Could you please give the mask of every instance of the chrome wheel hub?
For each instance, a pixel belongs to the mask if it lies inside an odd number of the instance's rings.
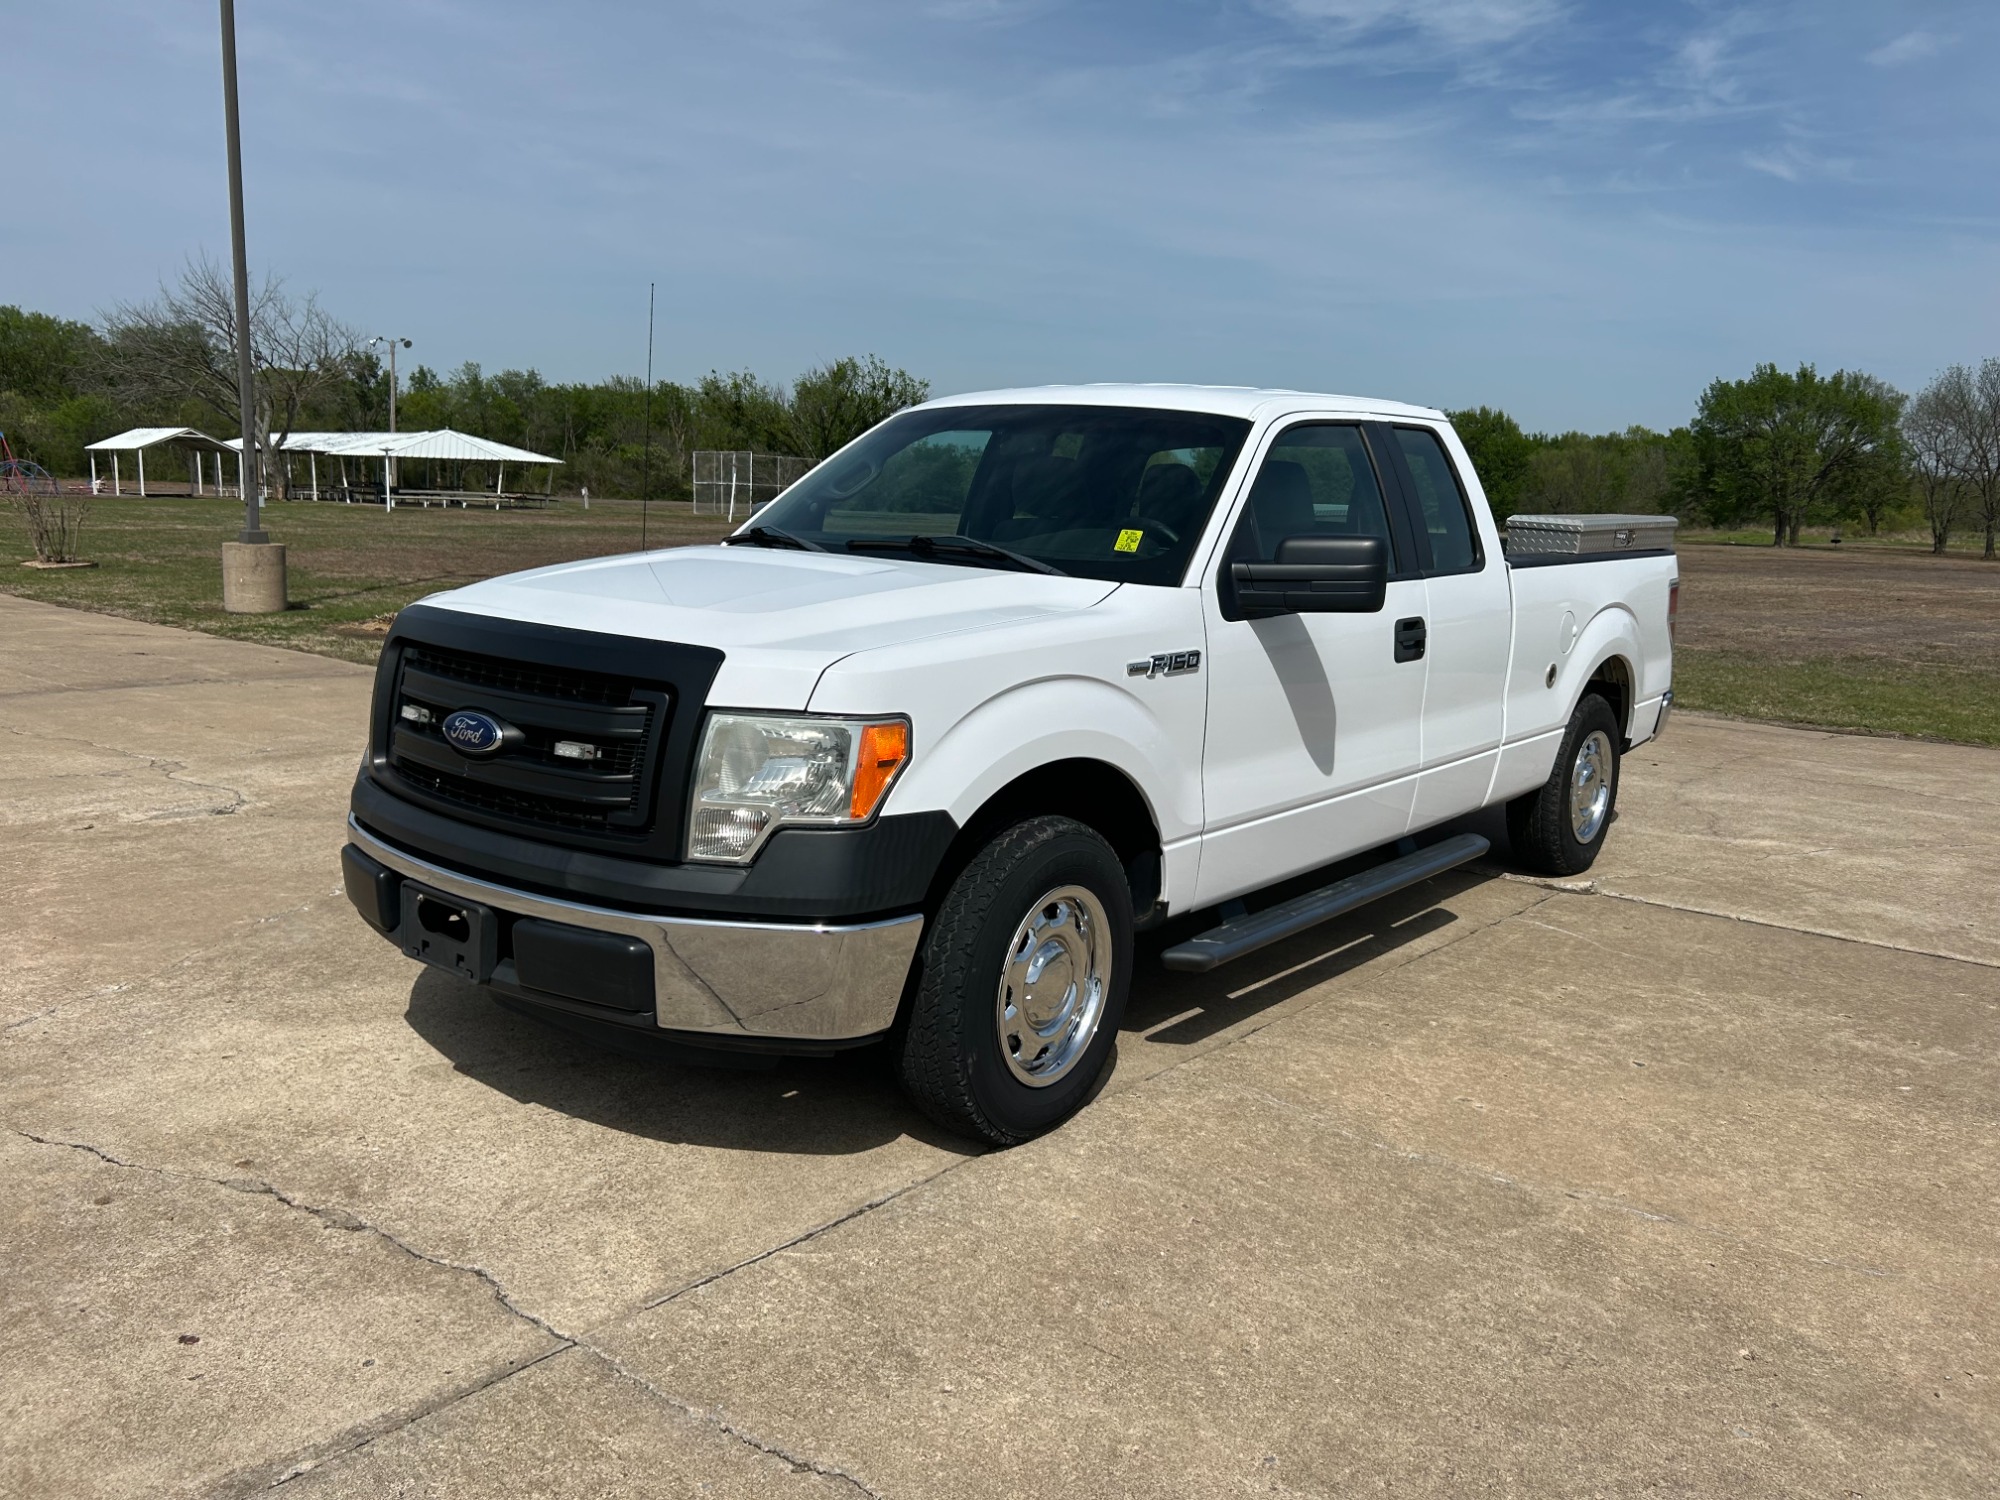
[[[1097,1035],[1111,981],[1111,934],[1101,902],[1088,890],[1071,884],[1045,892],[1017,927],[1009,945],[996,996],[996,1022],[1001,1054],[1016,1080],[1040,1088],[1057,1082],[1078,1063]]]
[[[1602,731],[1592,731],[1579,746],[1570,779],[1569,812],[1572,834],[1578,844],[1587,845],[1594,841],[1602,829],[1609,814],[1612,791],[1613,752],[1608,736]]]

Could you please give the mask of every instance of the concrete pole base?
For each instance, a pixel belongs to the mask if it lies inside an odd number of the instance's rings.
[[[252,614],[284,612],[288,607],[286,561],[286,548],[283,544],[224,542],[223,547],[223,605],[226,612]]]

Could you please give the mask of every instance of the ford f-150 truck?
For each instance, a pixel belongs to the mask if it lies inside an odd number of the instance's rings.
[[[1440,826],[1502,804],[1517,862],[1559,876],[1589,867],[1613,818],[1622,753],[1659,732],[1671,703],[1671,637],[1678,583],[1670,523],[1620,517],[1598,550],[1507,551],[1466,452],[1441,412],[1392,402],[1239,387],[1099,386],[966,394],[903,410],[826,460],[722,542],[543,568],[436,595],[400,613],[380,657],[367,752],[353,791],[344,884],[364,919],[407,951],[560,1025],[683,1047],[810,1054],[886,1040],[913,1099],[950,1128],[1005,1145],[1050,1129],[1084,1103],[1112,1052],[1134,967],[1135,933],[1162,927],[1166,968],[1202,971],[1485,852],[1486,839]]]

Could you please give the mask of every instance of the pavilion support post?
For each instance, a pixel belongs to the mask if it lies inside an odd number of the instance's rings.
[[[385,511],[392,511],[394,507],[394,496],[390,465],[390,459],[385,455],[383,459],[383,479],[385,503]]]
[[[114,450],[112,458],[114,473],[114,496],[122,496],[119,456]]]
[[[90,469],[91,491],[93,495],[97,493],[99,484],[95,460],[95,453],[91,452],[88,456]]]
[[[309,463],[311,479],[311,492],[313,501],[317,503],[319,499],[317,484],[316,454],[309,454]]]

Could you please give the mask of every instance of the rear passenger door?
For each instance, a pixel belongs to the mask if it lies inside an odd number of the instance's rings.
[[[1397,626],[1425,613],[1425,584],[1387,471],[1391,460],[1356,421],[1304,420],[1287,425],[1269,438],[1219,557],[1204,585],[1207,638],[1208,719],[1203,760],[1205,823],[1197,888],[1198,904],[1218,902],[1403,835],[1410,821],[1419,759],[1426,662],[1399,645]],[[1300,614],[1246,620],[1235,603],[1230,567],[1235,561],[1272,561],[1281,542],[1295,536],[1359,534],[1388,541],[1394,569],[1381,612]]]
[[[1422,714],[1421,776],[1417,787],[1411,827],[1421,828],[1482,806],[1489,788],[1503,733],[1505,693],[1512,646],[1512,591],[1488,509],[1474,503],[1441,433],[1427,424],[1392,423],[1385,432],[1425,581],[1426,686]]]

